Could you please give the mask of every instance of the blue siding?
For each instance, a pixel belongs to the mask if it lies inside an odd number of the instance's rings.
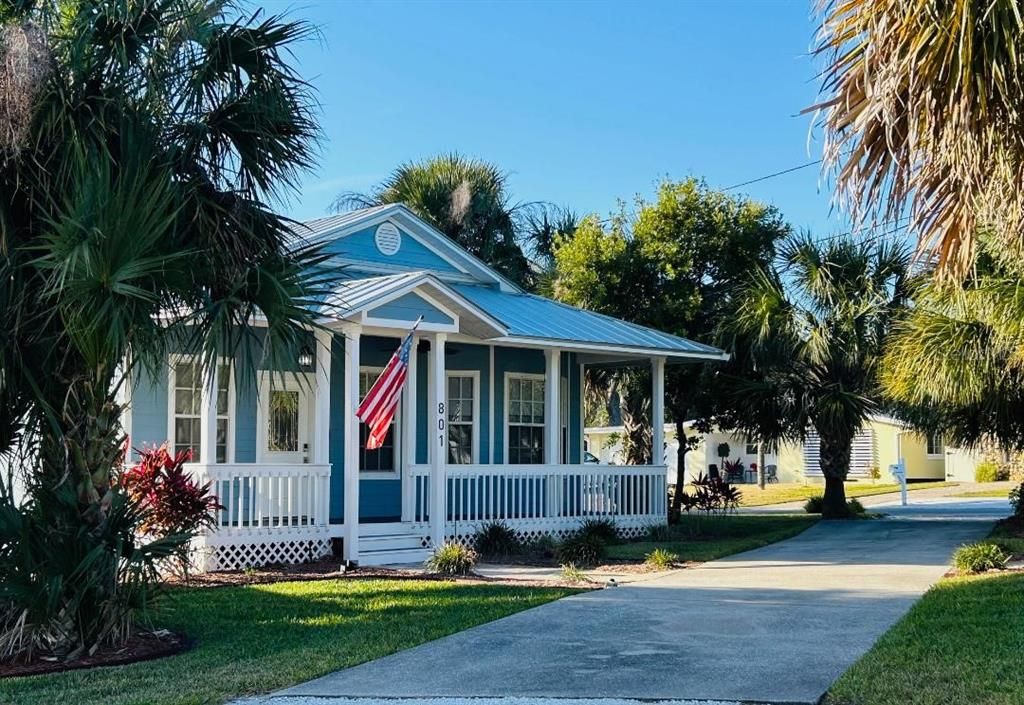
[[[329,459],[331,464],[329,514],[331,523],[343,523],[344,491],[344,391],[345,341],[343,336],[334,336],[332,346],[330,393]]]
[[[328,252],[336,253],[343,257],[361,261],[378,263],[405,268],[411,271],[422,270],[451,273],[460,271],[446,260],[426,247],[400,227],[401,237],[401,247],[396,254],[388,256],[378,252],[374,238],[377,225],[354,232],[350,235],[333,241],[328,245]]]
[[[131,418],[132,436],[130,442],[133,449],[140,449],[144,446],[158,446],[168,441],[168,369],[162,366],[154,376],[144,370],[140,373],[132,390]],[[137,458],[133,450],[132,457]]]
[[[511,372],[543,374],[545,370],[545,360],[543,351],[539,350],[514,348],[503,348],[495,347],[495,380],[494,389],[495,393],[494,454],[494,463],[505,463],[505,409],[506,405],[504,384],[505,374]]]
[[[414,321],[421,315],[425,322],[451,325],[455,322],[450,316],[444,313],[414,293],[409,293],[383,305],[366,311],[368,316],[395,320]]]

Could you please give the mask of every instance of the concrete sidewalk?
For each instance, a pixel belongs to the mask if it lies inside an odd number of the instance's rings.
[[[894,510],[889,519],[820,523],[792,540],[632,585],[574,596],[291,688],[264,700],[275,705],[296,705],[320,698],[427,698],[504,697],[590,699],[708,700],[733,702],[812,703],[946,571],[951,552],[959,545],[985,536],[993,521],[1009,512],[1005,500],[948,501]]]

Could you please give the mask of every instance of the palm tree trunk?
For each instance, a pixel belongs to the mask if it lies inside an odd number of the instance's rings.
[[[766,482],[765,459],[764,442],[758,442],[757,459],[757,481],[760,489],[765,489]]]
[[[825,481],[825,488],[822,513],[823,518],[843,518],[849,516],[844,484],[848,473],[852,443],[852,438],[840,437],[833,435],[821,435],[819,443],[820,457],[820,465]]]
[[[652,434],[652,430],[647,420],[647,410],[650,406],[649,399],[645,400],[639,395],[621,392],[621,414],[624,432],[623,445],[624,463],[632,465],[645,465],[650,463]]]

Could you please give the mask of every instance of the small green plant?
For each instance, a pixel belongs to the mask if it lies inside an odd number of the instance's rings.
[[[583,536],[595,537],[601,540],[605,545],[613,545],[619,542],[618,528],[614,521],[610,519],[588,519],[583,521],[577,533],[578,535]]]
[[[522,544],[522,549],[523,553],[529,556],[538,558],[549,559],[554,558],[557,554],[558,543],[553,537],[548,534],[542,534],[536,538]]]
[[[872,465],[869,469],[869,475],[872,481],[873,482],[877,482],[881,477],[881,471],[879,465]]]
[[[1008,495],[1011,506],[1013,507],[1015,516],[1020,517],[1024,517],[1024,481],[1019,485],[1011,489]]]
[[[560,571],[561,577],[564,581],[572,583],[586,583],[591,581],[586,575],[586,574],[573,563],[568,563],[561,565]]]
[[[606,544],[599,536],[579,533],[564,540],[558,547],[557,556],[561,562],[583,566],[590,566],[598,564],[604,557],[606,552]]]
[[[645,556],[644,565],[651,569],[660,570],[666,570],[671,568],[679,563],[679,555],[662,548],[656,548]]]
[[[955,553],[953,558],[955,567],[962,573],[978,573],[992,569],[1002,569],[1010,558],[999,545],[992,543],[977,543],[962,546]]]
[[[824,498],[823,495],[816,495],[807,499],[804,505],[805,512],[809,514],[819,514],[823,513]],[[862,503],[856,498],[850,498],[847,502],[848,515],[853,516],[859,516],[865,514],[866,510]]]
[[[475,537],[474,544],[476,552],[481,556],[496,557],[506,557],[521,551],[522,547],[521,543],[512,529],[505,522],[495,521],[486,524],[480,529]]]
[[[653,542],[663,542],[671,540],[673,537],[672,529],[668,526],[663,524],[652,524],[647,529],[645,535],[645,540]]]
[[[804,505],[804,511],[809,514],[821,514],[823,511],[824,499],[823,495],[816,495],[807,499]]]
[[[471,572],[477,561],[477,555],[473,550],[457,543],[448,542],[435,550],[425,563],[426,567],[432,572],[447,575],[466,575]]]
[[[975,482],[996,482],[1003,478],[999,464],[991,460],[986,460],[979,463],[975,469]]]

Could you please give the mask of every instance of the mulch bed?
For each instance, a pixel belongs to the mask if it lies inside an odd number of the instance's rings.
[[[436,574],[414,569],[398,569],[378,567],[361,567],[344,570],[338,559],[290,565],[270,565],[244,571],[229,571],[205,573],[191,575],[187,583],[177,578],[168,578],[168,585],[185,585],[189,587],[204,588],[269,584],[273,583],[324,580],[426,580],[464,584],[501,584],[525,587],[568,587],[582,589],[596,589],[598,586],[562,581],[494,578],[477,575],[460,576],[456,577]]]
[[[0,678],[35,675],[96,667],[121,665],[160,658],[181,653],[191,648],[194,644],[183,635],[165,630],[158,630],[153,632],[139,632],[130,638],[126,645],[101,648],[92,654],[69,661],[50,656],[36,656],[31,662],[17,661],[10,663],[0,663]]]

